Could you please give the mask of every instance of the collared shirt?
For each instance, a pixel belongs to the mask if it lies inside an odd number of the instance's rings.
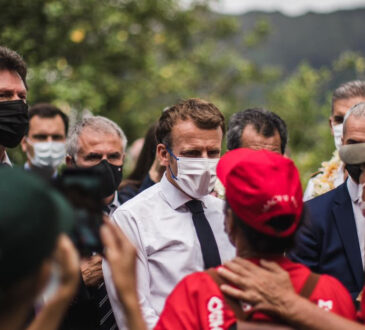
[[[109,215],[111,217],[115,211],[121,204],[119,201],[118,197],[118,193],[116,190],[114,194],[114,198],[113,201],[107,206],[109,210],[108,216]]]
[[[27,161],[26,163],[25,161],[24,168],[27,171],[32,171],[32,167],[31,167],[29,162]],[[54,179],[56,179],[58,175],[57,170],[54,170],[54,171],[51,178]],[[41,171],[41,167],[40,169],[37,171]]]
[[[204,264],[200,244],[196,233],[191,214],[185,205],[191,198],[175,187],[163,176],[161,181],[138,195],[117,209],[112,217],[135,245],[138,253],[137,269],[138,291],[143,314],[150,329],[155,325],[162,310],[167,297],[175,286],[182,278],[190,273],[203,270]],[[202,198],[204,212],[211,227],[217,243],[222,262],[229,260],[235,255],[235,250],[224,231],[224,224],[223,201],[208,195]],[[123,320],[122,307],[118,301],[107,262],[103,262],[104,277],[109,296],[118,325],[121,329],[126,327]]]
[[[363,267],[364,269],[365,261],[365,218],[362,213],[360,205],[362,193],[362,186],[354,182],[350,176],[347,182],[347,186],[352,203],[352,207],[356,225],[357,232],[361,255]]]
[[[0,162],[0,163],[8,165],[11,167],[12,167],[12,164],[8,156],[6,151],[5,150],[3,157],[3,158]]]

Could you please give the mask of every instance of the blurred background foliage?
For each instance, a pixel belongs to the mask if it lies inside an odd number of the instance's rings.
[[[188,97],[199,97],[207,99],[218,105],[228,119],[232,113],[253,106],[263,106],[278,113],[287,123],[289,130],[289,151],[301,171],[304,182],[322,161],[328,159],[334,148],[328,125],[331,89],[343,81],[364,77],[365,61],[361,52],[348,51],[341,54],[327,65],[319,67],[304,59],[288,72],[284,66],[264,60],[258,55],[251,56],[264,45],[270,43],[270,35],[276,36],[270,19],[261,16],[249,17],[250,26],[243,25],[246,16],[230,16],[213,13],[208,8],[209,0],[192,2],[190,8],[182,8],[179,0],[0,0],[0,44],[8,46],[23,55],[29,67],[29,103],[51,102],[57,105],[74,119],[86,111],[107,116],[121,125],[130,142],[144,135],[149,125],[157,119],[164,108]],[[15,162],[21,163],[25,159],[19,149],[13,149],[10,155]]]

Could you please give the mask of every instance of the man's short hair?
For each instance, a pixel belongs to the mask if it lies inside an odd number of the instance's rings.
[[[334,110],[334,105],[336,101],[341,100],[348,99],[356,97],[364,97],[365,99],[365,81],[355,80],[357,81],[352,81],[341,84],[333,93],[332,98],[332,114]]]
[[[191,119],[197,127],[201,129],[215,129],[220,127],[224,136],[225,132],[225,123],[223,114],[220,111],[215,105],[204,100],[196,98],[193,98],[182,101],[179,103],[164,110],[159,120],[156,130],[156,138],[158,143],[162,143],[171,147],[172,147],[171,132],[174,125],[180,120],[185,121]]]
[[[242,134],[246,126],[250,125],[254,126],[257,132],[265,137],[270,137],[274,136],[276,131],[280,134],[281,152],[284,155],[288,137],[286,124],[277,114],[262,108],[253,108],[251,109],[247,109],[233,114],[229,122],[227,134],[227,146],[228,150],[233,150],[242,147]]]
[[[82,120],[78,122],[71,128],[69,136],[67,140],[66,149],[68,155],[74,158],[79,150],[79,137],[82,133],[84,129],[88,128],[94,130],[92,131],[108,134],[115,134],[119,136],[122,142],[124,152],[126,149],[127,143],[127,139],[124,133],[120,127],[116,123],[105,117],[101,116],[85,116]]]
[[[65,135],[67,136],[69,124],[69,120],[67,115],[54,105],[46,103],[40,103],[33,106],[29,109],[29,120],[35,116],[39,116],[41,118],[53,118],[59,115],[61,118],[64,124],[65,130]]]
[[[0,46],[0,71],[7,71],[14,72],[18,73],[22,80],[26,88],[27,88],[26,80],[27,70],[26,64],[22,57],[16,52],[6,47],[2,46]]]
[[[346,114],[344,118],[343,125],[343,135],[345,135],[347,129],[346,126],[347,126],[346,123],[349,117],[352,116],[356,117],[357,118],[363,117],[365,120],[365,102],[363,102],[353,106]]]

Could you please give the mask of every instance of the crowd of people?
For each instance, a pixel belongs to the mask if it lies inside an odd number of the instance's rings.
[[[290,129],[277,114],[262,108],[245,109],[231,116],[227,126],[223,114],[213,103],[199,98],[188,99],[166,108],[148,131],[134,169],[128,177],[122,178],[128,140],[121,127],[107,117],[87,115],[69,127],[69,117],[53,104],[39,103],[27,108],[27,66],[20,55],[5,47],[0,47],[0,265],[0,329],[89,329],[111,330],[116,329],[294,329],[363,329],[365,321],[365,299],[361,296],[364,284],[365,252],[365,81],[347,81],[334,91],[329,121],[336,149],[332,160],[326,163],[310,180],[303,195],[298,169],[285,151]],[[26,156],[25,166],[14,166],[5,149],[19,145]],[[222,154],[222,144],[226,134],[227,152]]]

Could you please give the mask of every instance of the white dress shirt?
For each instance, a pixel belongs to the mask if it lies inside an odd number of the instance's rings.
[[[356,225],[357,232],[361,255],[363,267],[364,269],[365,261],[365,218],[362,213],[360,204],[362,196],[362,186],[354,182],[350,176],[347,181],[347,186],[352,203],[352,207]]]
[[[3,158],[0,162],[0,163],[10,165],[8,166],[12,167],[12,164],[8,156],[6,151],[5,150],[3,157]]]
[[[137,268],[138,290],[143,314],[149,328],[153,328],[164,306],[165,300],[175,286],[182,278],[191,273],[204,270],[204,263],[200,245],[192,219],[192,215],[184,204],[191,199],[168,181],[165,174],[161,181],[122,205],[115,211],[113,218],[135,245],[138,253]],[[215,236],[222,263],[234,257],[235,249],[230,243],[227,235],[224,231],[224,222],[223,201],[212,196],[208,195],[202,198],[204,212]],[[116,294],[107,262],[103,261],[104,278],[112,307],[118,325],[120,329],[126,328],[121,307]]]

